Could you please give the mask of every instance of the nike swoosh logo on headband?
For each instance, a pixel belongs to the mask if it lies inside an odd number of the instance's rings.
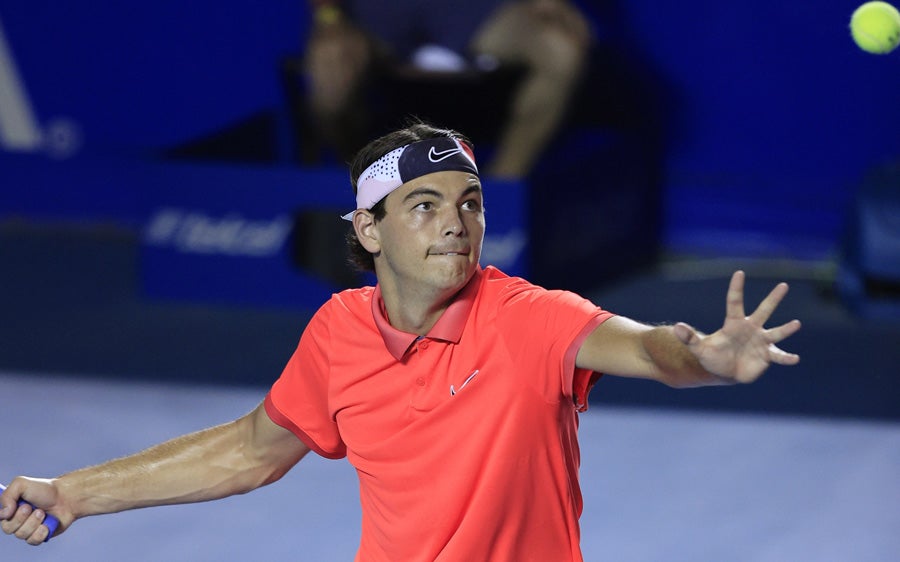
[[[433,146],[431,146],[428,155],[429,160],[434,163],[442,161],[463,151],[457,147],[437,152]]]

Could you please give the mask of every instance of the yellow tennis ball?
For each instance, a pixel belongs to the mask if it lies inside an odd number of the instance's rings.
[[[851,34],[856,44],[864,51],[875,54],[887,54],[900,44],[900,13],[894,6],[882,1],[870,1],[861,5],[853,12],[850,24]]]

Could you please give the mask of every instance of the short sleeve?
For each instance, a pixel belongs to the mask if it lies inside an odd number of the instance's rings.
[[[563,363],[563,389],[571,388],[573,402],[578,412],[585,412],[588,407],[588,397],[593,386],[603,374],[587,369],[575,367],[575,360],[580,347],[593,330],[613,315],[607,311],[598,310],[599,313],[590,320],[572,342],[568,348]],[[572,379],[570,384],[567,373],[572,373]]]
[[[520,358],[523,364],[535,369],[536,382],[549,400],[554,396],[571,400],[578,411],[586,411],[589,391],[602,374],[575,367],[575,359],[582,344],[594,329],[613,315],[575,293],[557,290],[547,290],[524,282],[509,286],[498,313],[507,344],[514,356]]]
[[[273,385],[265,399],[266,412],[273,422],[291,431],[316,453],[327,458],[337,459],[346,456],[346,449],[329,405],[329,366],[328,353],[330,336],[328,319],[331,307],[329,302],[321,308],[310,321],[302,335],[298,346],[279,378]]]

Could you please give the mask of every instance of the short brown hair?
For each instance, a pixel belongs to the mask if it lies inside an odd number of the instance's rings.
[[[350,180],[355,196],[358,188],[357,181],[359,177],[366,168],[387,153],[411,143],[423,140],[445,136],[453,137],[471,146],[471,142],[459,132],[449,129],[439,128],[417,119],[410,119],[405,127],[394,131],[374,140],[357,152],[350,165]],[[348,262],[357,270],[367,272],[374,272],[374,256],[360,244],[352,225],[346,236],[348,252]],[[376,222],[384,218],[386,211],[383,198],[372,207],[371,211]]]

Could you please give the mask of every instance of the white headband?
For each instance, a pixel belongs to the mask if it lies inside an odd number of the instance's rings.
[[[444,136],[415,142],[390,151],[375,161],[362,172],[357,181],[356,209],[370,209],[390,193],[408,181],[432,173],[442,171],[466,171],[477,175],[478,171],[471,148],[454,137]],[[352,220],[355,210],[342,216],[346,220]]]

